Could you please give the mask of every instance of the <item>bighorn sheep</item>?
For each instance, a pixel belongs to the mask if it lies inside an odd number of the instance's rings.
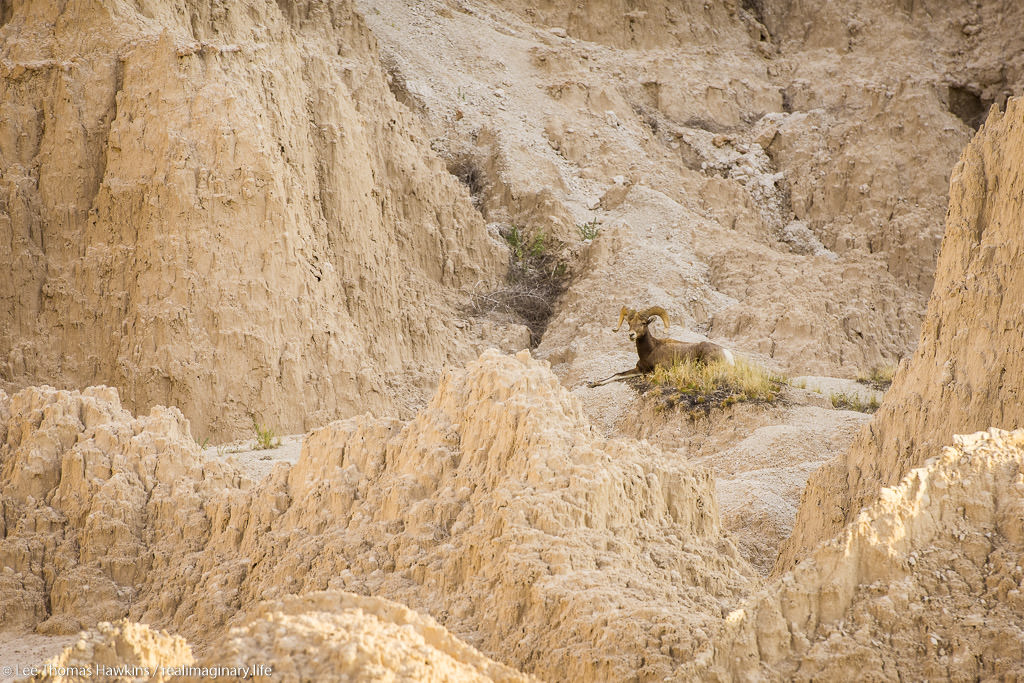
[[[653,370],[658,366],[669,368],[678,361],[687,360],[706,362],[724,360],[731,365],[735,362],[732,354],[726,349],[711,342],[702,342],[688,343],[670,339],[659,339],[649,332],[649,326],[656,317],[660,317],[667,328],[669,323],[666,311],[662,307],[654,306],[639,312],[626,307],[621,308],[618,326],[612,331],[617,332],[625,318],[629,324],[629,339],[635,342],[639,359],[635,368],[615,374],[603,380],[588,383],[590,387],[600,386],[607,383],[631,378]]]

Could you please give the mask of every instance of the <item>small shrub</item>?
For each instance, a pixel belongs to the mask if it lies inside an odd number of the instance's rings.
[[[579,224],[577,224],[577,229],[582,240],[587,241],[593,240],[598,236],[600,229],[596,216],[591,221]]]
[[[506,242],[509,246],[511,253],[511,260],[515,263],[521,261],[525,255],[525,241],[522,232],[518,226],[512,225],[508,230],[501,233]]]
[[[474,315],[496,314],[525,325],[531,330],[531,346],[538,344],[554,310],[554,304],[567,287],[569,276],[567,264],[551,254],[546,233],[540,229],[529,236],[521,227],[513,225],[501,234],[511,250],[507,284],[495,290],[476,294],[469,312]]]
[[[843,409],[856,411],[870,414],[876,412],[880,405],[877,397],[873,396],[868,401],[855,393],[840,392],[831,394],[830,399],[832,406],[837,409]]]
[[[786,379],[760,366],[741,359],[736,359],[733,365],[720,361],[708,363],[685,361],[677,363],[670,369],[658,367],[641,382],[641,390],[656,388],[669,406],[683,405],[691,409],[702,409],[706,415],[713,407],[726,407],[741,402],[767,403],[776,401]]]
[[[260,425],[253,417],[253,424],[256,437],[256,441],[255,450],[264,450],[277,448],[280,444],[280,439],[276,434],[273,429],[268,426]]]
[[[467,187],[474,205],[480,207],[485,186],[485,177],[476,158],[468,155],[460,155],[448,161],[448,171]]]
[[[534,235],[529,244],[529,256],[533,259],[542,259],[547,250],[546,245],[546,235],[543,230],[539,230]]]
[[[886,391],[891,385],[898,365],[894,363],[889,363],[882,365],[873,367],[871,371],[868,375],[863,375],[857,378],[858,382],[882,391]]]

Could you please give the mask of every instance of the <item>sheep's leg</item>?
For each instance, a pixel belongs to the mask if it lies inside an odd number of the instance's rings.
[[[588,383],[588,386],[592,388],[606,384],[615,381],[619,381],[639,376],[643,374],[639,369],[634,368],[629,370],[617,373],[605,379],[598,381]]]

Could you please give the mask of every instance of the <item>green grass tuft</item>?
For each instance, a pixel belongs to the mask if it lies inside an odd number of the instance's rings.
[[[256,436],[256,441],[255,450],[264,450],[277,448],[281,443],[280,439],[276,434],[273,429],[268,426],[260,425],[253,417],[253,425]]]
[[[581,223],[576,226],[582,240],[586,241],[590,241],[596,238],[600,232],[600,228],[596,217],[588,222]]]
[[[531,238],[527,237],[523,229],[513,224],[510,229],[502,234],[510,249],[513,263],[518,264],[526,260],[543,258],[547,251],[546,234],[543,230],[536,231]]]

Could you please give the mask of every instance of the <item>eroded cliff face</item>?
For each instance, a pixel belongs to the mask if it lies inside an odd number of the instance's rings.
[[[98,382],[116,386],[127,406],[144,411],[156,403],[180,406],[198,438],[237,436],[257,421],[294,432],[367,409],[407,411],[418,395],[431,390],[444,361],[467,361],[486,330],[454,320],[465,303],[462,288],[502,277],[507,256],[489,237],[467,194],[430,149],[415,117],[395,101],[380,68],[374,40],[349,2],[317,3],[254,1],[212,9],[204,3],[15,3],[0,30],[0,264],[0,384],[8,390],[45,383],[74,388]]]
[[[511,665],[553,680],[776,680],[867,677],[879,680],[1021,676],[1024,654],[1024,430],[983,432],[963,437],[876,497],[835,539],[820,545],[795,569],[759,588],[718,525],[715,497],[709,480],[642,442],[606,440],[579,419],[580,407],[540,362],[490,353],[464,371],[449,376],[427,410],[405,425],[365,418],[335,423],[315,433],[294,468],[283,464],[256,486],[228,464],[203,462],[180,428],[180,412],[162,409],[136,419],[118,408],[113,390],[97,388],[83,394],[29,390],[0,401],[5,431],[0,460],[3,488],[3,625],[52,632],[84,626],[95,629],[52,661],[64,667],[90,662],[142,666],[271,664],[278,676],[337,670],[365,680],[525,680]],[[434,616],[437,622],[380,597],[389,596]],[[128,621],[93,625],[125,614],[150,626]]]
[[[995,429],[953,439],[954,444],[912,471],[898,485],[885,489],[834,539],[817,547],[800,565],[733,610],[713,637],[714,655],[693,662],[680,672],[680,680],[924,680],[1013,679],[1024,675],[1024,450],[1024,430],[1009,432]]]
[[[0,551],[4,627],[64,634],[124,616],[186,636],[198,658],[222,650],[211,646],[260,601],[331,588],[394,599],[434,616],[444,627],[490,656],[545,678],[583,680],[660,680],[711,645],[707,635],[721,617],[722,605],[751,589],[754,573],[721,530],[711,476],[643,442],[605,438],[584,419],[582,407],[559,383],[545,363],[489,351],[467,369],[447,374],[429,406],[409,423],[365,417],[334,423],[307,436],[299,462],[279,465],[257,485],[228,463],[203,459],[177,409],[155,408],[149,416],[134,418],[119,406],[115,390],[97,388],[81,393],[32,388],[0,401],[6,437],[0,452],[4,522]]]
[[[515,668],[553,680],[952,678],[1023,676],[1024,433],[994,431],[953,439],[952,432],[1015,425],[1021,350],[1018,261],[1024,110],[1017,100],[991,118],[954,172],[945,243],[918,351],[853,449],[814,475],[774,578],[764,582],[736,549],[761,543],[756,562],[787,532],[801,479],[858,419],[827,422],[825,407],[789,412],[780,426],[749,410],[714,435],[683,427],[650,443],[606,436],[617,429],[645,436],[654,428],[626,386],[563,389],[634,364],[633,348],[608,332],[620,304],[668,306],[677,336],[705,333],[779,368],[853,373],[914,346],[942,225],[948,171],[984,109],[1021,87],[1020,6],[1007,0],[972,3],[599,2],[590,3],[366,0],[359,5],[383,43],[383,58],[351,3],[256,2],[211,7],[187,2],[20,4],[0,8],[0,230],[1,258],[0,315],[0,467],[0,631],[59,635],[94,629],[58,662],[220,664],[257,659],[309,675],[338,671],[358,678],[522,680]],[[194,436],[232,434],[258,420],[297,430],[357,411],[412,413],[446,361],[457,362],[502,328],[456,317],[471,295],[497,286],[508,254],[489,239],[483,220],[545,233],[577,271],[537,352],[556,366],[494,352],[443,376],[434,398],[412,419],[350,418],[311,432],[296,465],[280,463],[257,482],[229,460],[200,451]],[[39,381],[78,387],[103,378],[117,389],[20,388]],[[713,466],[743,460],[717,481],[693,461]],[[583,239],[583,220],[601,232]]]
[[[860,434],[848,451],[813,476],[804,494],[793,535],[782,552],[777,569],[789,568],[810,548],[833,535],[883,488],[896,482],[909,470],[936,453],[955,434],[990,427],[1016,428],[1024,418],[1018,392],[1024,383],[1024,316],[1020,304],[1024,296],[1021,198],[1024,194],[1021,160],[1024,156],[1024,101],[1011,99],[1004,113],[994,110],[953,171],[945,235],[936,273],[936,282],[915,355],[900,371],[874,419]]]
[[[218,508],[244,498],[243,485],[249,485],[234,468],[219,462],[202,461],[180,410],[155,407],[149,415],[136,418],[121,407],[116,390],[97,386],[78,393],[45,388],[25,390],[10,398],[0,392],[0,477],[2,481],[0,531],[0,584],[0,621],[5,629],[36,630],[41,633],[69,633],[124,616],[157,564],[199,550],[209,537]]]

